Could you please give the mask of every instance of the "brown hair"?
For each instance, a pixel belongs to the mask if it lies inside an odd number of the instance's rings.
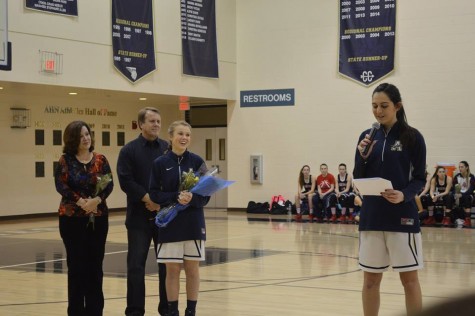
[[[158,114],[159,116],[160,114],[160,113],[158,109],[153,107],[146,107],[139,110],[138,115],[138,122],[141,123],[145,123],[145,117],[147,113],[147,111],[150,111]]]
[[[437,166],[434,173],[432,177],[433,179],[437,179],[438,175],[438,171],[441,169],[445,170],[446,171],[445,167],[441,166]]]
[[[408,124],[408,123],[399,89],[395,86],[391,84],[387,83],[382,83],[375,88],[372,95],[376,93],[383,92],[391,101],[395,106],[400,103],[400,108],[396,114],[397,121],[400,127],[400,139],[403,146],[412,148],[415,144],[416,140],[416,130]]]
[[[468,162],[466,161],[460,161],[461,162],[458,164],[463,164],[466,168],[466,176],[465,178],[467,179],[467,183],[469,182],[470,174],[471,174]],[[464,176],[460,173],[460,174],[462,177]]]
[[[91,145],[89,149],[91,153],[94,149],[94,140],[92,136],[91,130],[87,123],[83,121],[74,121],[69,123],[65,129],[63,137],[64,146],[63,149],[63,153],[74,155],[78,154],[78,148],[80,144],[81,138],[81,131],[83,126],[85,126],[91,136]]]
[[[310,166],[308,165],[303,165],[300,171],[299,176],[298,182],[301,187],[305,186],[304,185],[304,179],[303,170],[305,167],[309,167],[308,168],[310,172]],[[310,174],[309,175],[310,177]]]

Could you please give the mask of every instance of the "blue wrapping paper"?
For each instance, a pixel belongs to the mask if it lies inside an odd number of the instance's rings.
[[[216,192],[225,188],[229,186],[236,181],[230,181],[211,176],[202,176],[199,180],[197,184],[190,190],[191,193],[196,194],[203,196],[210,196]],[[167,226],[178,214],[180,212],[186,209],[190,204],[184,205],[177,203],[162,209],[158,212],[155,219],[155,223],[159,228],[163,228]]]

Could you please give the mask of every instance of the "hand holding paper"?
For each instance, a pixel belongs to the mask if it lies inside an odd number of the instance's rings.
[[[404,195],[402,192],[402,191],[390,189],[387,189],[381,193],[381,196],[391,203],[396,204],[404,201]]]
[[[358,179],[353,179],[354,185],[360,193],[361,195],[366,196],[380,196],[382,191],[383,193],[387,189],[393,189],[392,183],[389,180],[381,178],[362,178]]]

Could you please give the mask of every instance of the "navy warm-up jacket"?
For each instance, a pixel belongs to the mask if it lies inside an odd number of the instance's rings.
[[[201,168],[204,162],[201,157],[186,150],[183,155],[179,157],[170,150],[166,154],[156,159],[153,164],[150,179],[150,190],[149,192],[151,200],[164,207],[177,202],[179,191],[180,179],[183,172],[188,172],[191,168],[195,173]],[[160,243],[184,241],[189,240],[206,240],[206,231],[203,207],[208,203],[210,197],[204,197],[193,193],[193,195],[188,208],[178,213],[177,217],[173,220],[164,228],[159,228],[159,236],[158,238]]]
[[[374,140],[378,141],[366,161],[362,158],[356,149],[355,160],[354,179],[380,177],[391,181],[394,189],[404,192],[404,201],[396,204],[391,203],[381,196],[364,196],[360,216],[359,231],[379,231],[410,232],[415,233],[420,232],[420,228],[417,207],[415,203],[415,197],[424,185],[426,180],[425,174],[426,166],[426,145],[423,137],[416,129],[415,136],[415,143],[411,148],[407,148],[400,143],[400,128],[397,122],[386,135],[384,128],[377,130]],[[360,135],[358,143],[368,134],[370,130],[366,130]]]

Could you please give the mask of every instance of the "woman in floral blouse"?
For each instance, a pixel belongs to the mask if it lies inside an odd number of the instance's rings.
[[[89,315],[94,316],[103,314],[104,300],[102,289],[103,272],[102,267],[108,230],[108,210],[106,199],[112,191],[113,187],[111,169],[107,160],[103,155],[93,152],[94,146],[90,128],[84,121],[73,121],[65,129],[63,139],[64,143],[63,154],[55,171],[55,188],[62,197],[59,208],[59,230],[66,249],[68,270],[68,315]]]

